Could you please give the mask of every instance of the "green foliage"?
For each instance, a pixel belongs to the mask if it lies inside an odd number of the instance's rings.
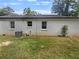
[[[64,25],[61,30],[61,33],[64,38],[67,34],[68,28],[68,26],[66,25]]]
[[[35,11],[32,11],[31,8],[25,8],[23,12],[24,15],[38,15],[39,13]]]
[[[12,8],[8,7],[4,7],[6,8],[1,8],[0,11],[0,16],[8,15],[14,12]]]
[[[78,16],[78,12],[76,11],[71,11],[69,14],[69,16]]]
[[[8,11],[4,9],[0,9],[0,16],[2,16],[8,14]]]
[[[75,10],[73,10],[69,12],[69,16],[78,16],[79,14],[79,3],[77,2],[75,2],[74,6],[71,7]]]
[[[14,12],[14,10],[10,7],[8,6],[2,9],[9,11],[7,12],[10,13]]]
[[[68,14],[72,11],[69,11],[70,7],[69,9],[70,6],[74,7],[74,8],[71,9],[75,10],[75,7],[73,6],[77,5],[76,4],[75,0],[53,0],[55,1],[52,7],[52,12],[58,13],[58,16],[71,16]],[[74,14],[74,16],[76,15],[78,14]]]
[[[79,3],[77,3],[76,6],[75,11],[76,9],[76,12],[79,16]]]
[[[25,8],[23,12],[24,16],[26,14],[31,14],[31,9],[29,8]]]

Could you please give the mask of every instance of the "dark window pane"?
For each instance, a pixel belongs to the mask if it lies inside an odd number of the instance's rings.
[[[13,21],[10,22],[11,28],[15,28],[15,22]]]
[[[44,21],[42,23],[42,29],[47,29],[47,23],[48,22]]]
[[[27,25],[28,23],[28,26],[32,26],[32,21],[28,21]]]

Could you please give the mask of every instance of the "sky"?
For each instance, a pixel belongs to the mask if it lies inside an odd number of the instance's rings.
[[[15,10],[15,13],[22,14],[23,13],[23,9],[25,8],[29,8],[27,7],[31,8],[31,9],[36,11],[42,14],[50,14],[51,13],[52,1],[54,0],[0,0],[0,8],[2,8],[8,6]]]

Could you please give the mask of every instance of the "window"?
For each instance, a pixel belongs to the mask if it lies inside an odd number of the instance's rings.
[[[42,21],[42,29],[47,29],[47,22],[46,21]]]
[[[32,26],[32,21],[29,21],[27,22],[28,26]]]
[[[15,28],[15,22],[13,21],[10,22],[11,28]]]

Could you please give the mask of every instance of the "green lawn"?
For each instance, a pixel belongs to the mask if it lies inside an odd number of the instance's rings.
[[[8,36],[0,36],[0,43],[6,41],[13,41],[13,43],[8,46],[4,46],[0,47],[0,59],[79,59],[79,39],[74,37],[71,38],[67,37],[66,38],[62,37],[23,37],[19,38]]]

